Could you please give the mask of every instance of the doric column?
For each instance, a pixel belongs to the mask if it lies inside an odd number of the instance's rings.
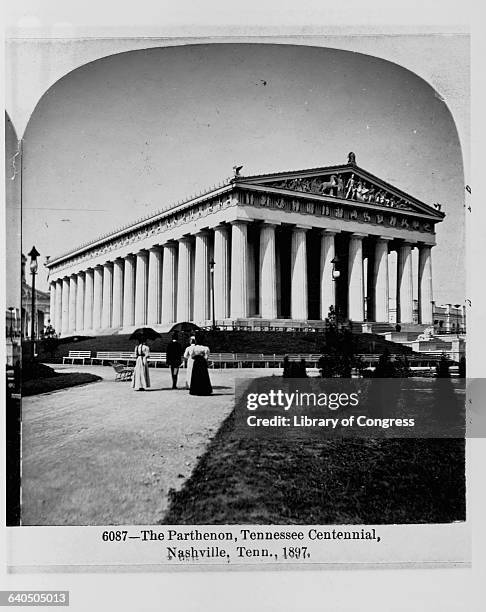
[[[69,285],[70,285],[68,276],[62,279],[62,303],[61,326],[61,332],[65,336],[69,329]]]
[[[363,234],[352,234],[349,243],[348,270],[348,318],[354,321],[364,321],[364,304],[363,281],[363,250],[362,246]]]
[[[214,297],[215,319],[226,319],[229,315],[228,303],[229,301],[229,235],[227,226],[223,225],[219,225],[214,228]]]
[[[279,245],[278,235],[277,233],[276,240],[276,283],[277,305],[277,317],[282,316],[282,287],[281,282],[282,278],[281,269],[281,245]]]
[[[76,305],[76,331],[82,332],[84,328],[84,312],[85,290],[85,279],[84,272],[82,272],[77,274],[77,282]]]
[[[195,243],[195,258],[194,281],[194,321],[201,322],[208,320],[210,318],[209,293],[209,241],[210,237],[208,231],[202,231],[196,234]]]
[[[234,319],[248,317],[248,270],[247,247],[247,221],[238,220],[231,223],[232,227],[231,256],[231,279],[230,302],[230,316]]]
[[[388,260],[388,239],[383,237],[379,237],[376,242],[374,268],[373,274],[374,286],[374,300],[375,313],[374,320],[378,322],[389,322],[389,283]]]
[[[260,314],[263,319],[277,319],[277,308],[276,245],[275,240],[276,224],[264,223],[261,228],[260,233]]]
[[[56,295],[56,283],[54,282],[50,282],[49,287],[50,302],[49,311],[49,316],[51,323],[51,324],[54,328],[55,325],[55,321]]]
[[[412,264],[411,245],[406,243],[398,246],[397,271],[397,320],[402,323],[413,323],[413,277]]]
[[[191,283],[191,241],[189,237],[182,237],[178,243],[178,270],[177,293],[177,321],[191,321],[191,297],[190,293]]]
[[[110,261],[103,265],[103,288],[102,311],[102,328],[105,329],[111,328],[112,302],[113,265]]]
[[[154,247],[149,250],[148,272],[147,323],[150,326],[160,323],[161,303],[162,264],[162,252],[160,247]]]
[[[74,332],[76,328],[76,304],[77,284],[77,280],[76,275],[69,276],[69,301],[68,324],[68,328],[69,332]]]
[[[93,308],[94,286],[94,269],[88,269],[85,273],[85,289],[84,312],[84,329],[85,331],[93,329]]]
[[[135,323],[135,271],[136,261],[134,256],[130,254],[125,259],[124,267],[123,298],[123,314],[122,323],[124,327],[132,327]]]
[[[429,325],[433,323],[433,294],[432,271],[431,246],[422,244],[419,248],[418,285],[419,314],[420,318],[420,323]]]
[[[257,245],[254,239],[254,233],[249,231],[253,228],[248,227],[247,254],[247,281],[248,307],[247,316],[250,317],[254,316],[260,312],[259,305],[257,302],[257,288],[256,284],[257,280],[256,266],[257,252],[256,253]]]
[[[307,297],[307,286],[308,288],[307,269],[306,228],[297,226],[292,229],[291,248],[291,318],[304,320],[308,318]]]
[[[335,256],[335,231],[327,230],[323,230],[321,238],[320,276],[320,320],[327,319],[331,305],[334,308],[336,304],[336,282],[333,277],[333,266],[332,261]]]
[[[56,289],[56,301],[55,314],[54,327],[57,334],[60,335],[62,328],[62,279],[58,279],[55,283]]]
[[[112,318],[111,327],[115,329],[122,327],[123,315],[123,287],[124,265],[124,260],[119,258],[114,261],[113,268],[113,289],[112,300],[113,304],[112,311]]]
[[[147,277],[148,259],[146,251],[139,251],[136,255],[136,266],[135,289],[135,326],[142,326],[146,324],[147,304]]]
[[[101,328],[102,299],[103,277],[103,267],[99,265],[94,268],[93,298],[93,317],[92,326],[93,330],[97,330]]]
[[[161,301],[162,303],[162,312],[161,319],[162,323],[167,324],[175,322],[176,318],[177,277],[177,250],[178,248],[176,243],[169,243],[164,245],[163,256],[162,289]]]

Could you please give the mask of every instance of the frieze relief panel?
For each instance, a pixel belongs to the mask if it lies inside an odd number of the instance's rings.
[[[303,202],[296,199],[288,199],[281,197],[245,191],[242,195],[242,203],[246,205],[277,209],[317,216],[323,216],[366,223],[376,225],[380,225],[430,233],[434,232],[434,224],[420,219],[412,219],[393,212],[379,212],[372,210],[364,210],[321,202]]]
[[[414,211],[413,206],[403,198],[399,197],[363,179],[353,173],[332,174],[309,178],[296,178],[283,180],[265,184],[269,186],[289,190],[320,195],[326,195],[339,198],[371,203],[391,208]]]
[[[111,239],[106,237],[105,242],[50,267],[51,274],[64,269],[141,241],[151,236],[155,236],[221,210],[240,203],[246,205],[270,208],[310,215],[333,217],[339,219],[400,228],[417,231],[433,233],[435,227],[432,223],[418,219],[411,219],[391,211],[381,213],[374,211],[368,211],[340,205],[323,202],[305,202],[295,198],[281,197],[266,193],[257,193],[245,190],[240,193],[239,198],[227,195],[172,213],[168,213],[164,218],[157,218],[152,221],[148,220],[145,226],[131,231],[127,229],[126,233],[116,238]]]
[[[166,216],[162,219],[158,219],[151,223],[148,221],[146,226],[133,231],[128,231],[122,236],[112,239],[107,238],[105,243],[87,250],[80,254],[63,261],[56,265],[50,266],[50,273],[56,273],[65,268],[70,267],[87,260],[90,260],[101,255],[115,251],[125,246],[139,242],[151,236],[162,234],[167,231],[218,211],[237,202],[226,196],[188,208]]]

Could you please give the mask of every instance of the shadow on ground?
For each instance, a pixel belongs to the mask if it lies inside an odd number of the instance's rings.
[[[169,491],[169,508],[159,524],[378,524],[445,523],[465,520],[465,441],[461,439],[371,439],[292,440],[242,437],[236,426],[238,412],[247,408],[240,402],[223,423],[193,472],[180,491]]]

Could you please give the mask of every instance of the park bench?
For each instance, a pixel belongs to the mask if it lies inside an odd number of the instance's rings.
[[[222,367],[226,368],[228,364],[235,364],[235,355],[232,353],[211,353],[209,359],[209,365],[214,368],[217,363]]]
[[[300,361],[303,359],[308,364],[314,363],[314,364],[318,362],[321,356],[321,354],[310,354],[304,353],[306,354],[288,354],[288,357],[290,361]]]
[[[155,353],[150,353],[148,360],[149,364],[155,364],[155,368],[159,365],[166,365],[166,353],[159,353],[153,352]]]
[[[112,351],[98,351],[95,357],[91,359],[92,363],[98,362],[103,365],[107,362],[122,362],[127,365],[136,361],[136,358],[134,352]],[[151,353],[148,358],[149,364],[155,364],[156,368],[159,365],[165,365],[166,361],[166,353]]]
[[[96,362],[101,362],[101,366],[106,362],[116,362],[123,361],[126,365],[132,362],[137,361],[133,352],[111,351],[98,351],[95,358],[94,356],[91,360],[92,364]]]
[[[74,363],[75,360],[81,360],[84,366],[86,359],[90,359],[91,357],[91,351],[69,351],[68,356],[64,356],[63,359],[63,365],[66,361],[67,360],[71,360],[71,363]]]
[[[115,381],[131,381],[134,369],[134,368],[130,366],[126,366],[122,364],[114,362],[110,362],[116,374]]]
[[[280,354],[266,354],[268,355],[263,355],[263,361],[265,365],[265,367],[269,368],[271,363],[273,367],[281,367],[282,361],[283,363],[284,356],[283,354],[279,355]]]

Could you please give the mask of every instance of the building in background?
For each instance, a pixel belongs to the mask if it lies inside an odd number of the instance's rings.
[[[433,313],[434,317],[434,328],[437,334],[446,333],[461,334],[466,332],[466,306],[459,304],[447,304],[440,306],[434,305]]]
[[[6,360],[8,365],[12,366],[20,359],[21,353],[21,320],[20,309],[12,306],[6,309],[5,320]]]
[[[21,337],[28,340],[31,336],[32,306],[32,288],[27,282],[25,273],[26,257],[22,253],[21,268],[21,306],[20,323]],[[50,319],[50,298],[48,293],[36,289],[35,301],[36,311],[34,321],[34,334],[36,339],[42,338],[46,327]]]
[[[218,326],[253,329],[291,327],[317,328],[323,325],[332,307],[341,320],[390,325],[390,295],[394,297],[396,323],[414,325],[414,295],[418,296],[417,323],[422,326],[434,325],[431,251],[436,242],[435,225],[445,217],[439,206],[431,207],[357,166],[354,153],[349,154],[347,164],[245,177],[240,174],[241,167],[234,167],[234,178],[194,198],[128,225],[61,255],[49,259],[50,305],[54,327],[61,335],[126,333],[144,324],[163,331],[177,322],[188,321],[205,326],[215,320]],[[418,250],[418,266],[414,273],[411,252]],[[391,266],[396,285],[390,286]]]

